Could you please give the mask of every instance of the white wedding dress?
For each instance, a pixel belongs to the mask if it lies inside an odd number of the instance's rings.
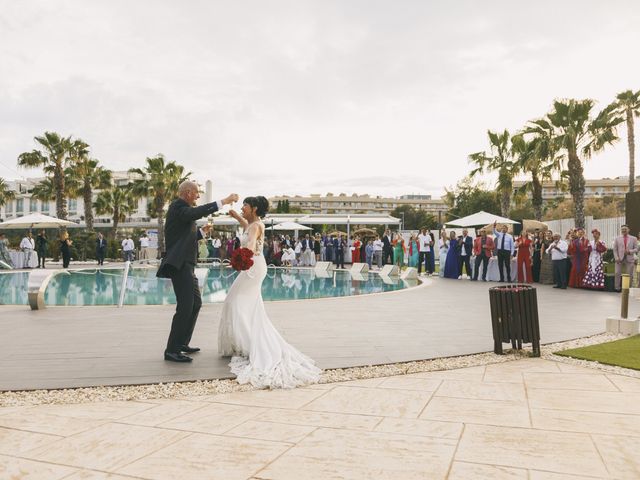
[[[294,388],[305,384],[316,383],[320,376],[321,371],[313,361],[285,341],[270,321],[265,310],[261,292],[261,286],[267,272],[267,266],[262,253],[262,234],[256,241],[254,264],[249,270],[240,272],[229,290],[223,308],[219,330],[219,352],[221,356],[232,356],[229,366],[240,384],[250,383],[257,388]],[[248,248],[249,236],[247,231],[241,236],[241,245]],[[257,224],[248,228],[259,228]]]

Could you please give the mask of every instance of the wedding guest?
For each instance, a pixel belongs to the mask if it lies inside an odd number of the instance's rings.
[[[321,249],[322,243],[321,238],[319,234],[316,234],[313,244],[313,253],[314,251],[315,259],[316,263],[320,261],[321,257]]]
[[[416,234],[411,234],[409,242],[409,254],[408,263],[409,267],[413,267],[414,268],[418,267],[419,261],[419,247]]]
[[[360,251],[362,244],[360,240],[359,236],[356,235],[354,238],[352,248],[353,248],[352,257],[352,263],[360,263]]]
[[[390,229],[386,229],[385,233],[382,238],[383,246],[383,254],[382,252],[383,257],[382,261],[383,265],[389,264],[393,264],[393,248],[392,244],[393,236]]]
[[[404,258],[406,250],[405,245],[404,239],[401,234],[397,234],[393,242],[394,244],[394,249],[393,253],[394,265],[397,265],[401,270],[404,265]]]
[[[377,265],[378,269],[382,268],[382,260],[384,245],[379,235],[376,235],[376,239],[373,242],[373,262]]]
[[[547,254],[548,249],[553,241],[553,232],[550,230],[544,233],[544,238],[542,242],[541,253],[541,262],[539,282],[542,284],[550,285],[554,283],[553,276],[553,266],[551,256]]]
[[[511,281],[511,258],[514,254],[515,243],[513,237],[508,232],[508,228],[506,225],[502,225],[500,231],[497,230],[497,222],[494,222],[493,232],[495,237],[494,242],[496,245],[500,278],[500,282],[504,282],[506,269],[506,273],[507,281]]]
[[[544,232],[536,229],[534,236],[533,245],[532,273],[533,281],[536,282],[540,282],[540,273],[542,258],[542,249],[544,241]]]
[[[198,258],[200,261],[204,261],[208,258],[209,252],[207,246],[207,244],[206,239],[203,238],[198,241]]]
[[[342,233],[334,240],[334,244],[335,262],[336,268],[340,268],[345,269],[344,262],[344,254],[346,247],[346,242],[343,238]]]
[[[472,238],[468,234],[468,230],[463,228],[462,236],[458,237],[459,253],[460,254],[458,262],[459,262],[459,273],[460,279],[462,276],[462,269],[464,264],[467,276],[470,280],[472,277],[472,273],[470,259],[472,254],[473,246],[473,242]]]
[[[372,268],[373,256],[374,249],[372,240],[369,240],[366,245],[365,250],[366,257],[366,262],[368,265],[370,270]]]
[[[8,241],[6,238],[4,233],[0,233],[0,261],[5,263],[12,268],[14,268],[14,265],[10,257],[8,246]]]
[[[329,262],[333,262],[334,258],[333,249],[333,237],[328,235],[327,235],[325,240],[326,260],[327,261]]]
[[[426,228],[423,228],[418,236],[419,259],[418,266],[418,274],[421,275],[422,266],[424,265],[426,275],[429,275],[433,273],[430,269],[430,265],[429,256],[432,255],[433,246],[432,242],[431,237],[427,232]]]
[[[444,277],[445,272],[446,260],[450,245],[450,243],[447,237],[446,230],[442,229],[440,233],[440,237],[438,241],[439,261],[439,276]]]
[[[431,230],[427,231],[431,239],[431,252],[429,256],[429,271],[430,271],[432,275],[435,271],[436,244],[435,237]]]
[[[553,273],[555,286],[554,288],[567,289],[567,273],[566,266],[568,245],[566,241],[561,239],[561,235],[557,233],[553,235],[553,241],[550,245],[546,254],[550,255],[553,263]]]
[[[216,234],[212,240],[212,247],[213,251],[212,252],[213,258],[221,258],[221,252],[222,242],[219,236],[217,235]]]
[[[475,256],[473,280],[476,281],[478,280],[480,266],[481,264],[483,269],[482,274],[482,281],[487,281],[486,279],[489,259],[492,257],[492,253],[495,246],[491,237],[488,237],[485,229],[480,229],[480,235],[474,239],[473,246],[473,253]]]
[[[320,242],[321,250],[321,254],[320,252],[321,257],[321,261],[327,261],[327,254],[326,250],[327,246],[327,241],[326,234],[322,233]]]
[[[532,283],[533,279],[532,272],[531,258],[532,254],[532,242],[525,230],[522,230],[516,241],[517,253],[517,268],[518,282],[523,283]]]
[[[68,268],[70,264],[71,252],[70,248],[73,242],[70,240],[68,232],[64,231],[60,237],[60,251],[62,256],[63,262],[63,268]]]
[[[294,250],[296,257],[296,265],[303,265],[303,261],[302,254],[303,249],[302,242],[300,238],[298,238],[295,243]]]
[[[35,251],[35,240],[33,239],[31,231],[28,231],[24,238],[21,241],[19,248],[23,252],[24,256],[23,264],[23,268],[27,269],[32,268],[31,265],[32,258]]]
[[[103,265],[106,254],[107,248],[107,241],[104,237],[102,233],[98,233],[96,240],[96,256],[98,265]]]
[[[234,250],[234,245],[235,241],[233,236],[229,236],[226,242],[226,258],[231,259],[231,256]]]
[[[583,228],[579,228],[575,230],[575,235],[568,247],[568,253],[571,257],[572,266],[571,268],[568,286],[574,288],[581,288],[583,284],[583,280],[588,268],[589,254],[589,242],[585,236],[585,232]]]
[[[146,233],[143,233],[141,237],[139,239],[139,244],[140,248],[139,257],[140,260],[148,260],[149,258],[149,248],[150,242],[148,237]],[[207,254],[208,256],[208,251]]]
[[[600,240],[601,233],[596,228],[591,231],[593,238],[589,243],[589,255],[587,272],[584,277],[583,282],[583,287],[588,289],[603,290],[605,286],[605,279],[602,256],[607,250],[605,243]]]
[[[282,252],[281,261],[283,266],[287,266],[290,267],[294,265],[296,260],[296,255],[294,249],[289,245],[285,243]]]
[[[134,252],[135,246],[132,239],[131,240],[131,235],[127,235],[121,244],[122,246],[124,261],[128,261],[130,262],[134,260]]]
[[[621,275],[624,273],[631,275],[633,274],[634,262],[634,255],[638,250],[638,240],[633,236],[629,234],[629,229],[627,225],[623,225],[621,228],[621,235],[614,240],[613,251],[615,263],[615,289],[620,292],[621,288]]]
[[[460,249],[457,237],[455,231],[451,231],[449,237],[449,247],[445,263],[444,278],[457,279],[460,277],[459,269],[459,265]]]
[[[45,259],[47,254],[48,246],[48,239],[46,235],[46,232],[43,228],[38,234],[36,238],[36,250],[38,258],[38,268],[45,268]]]

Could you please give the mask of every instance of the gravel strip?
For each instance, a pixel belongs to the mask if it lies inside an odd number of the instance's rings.
[[[255,390],[251,385],[239,385],[234,379],[217,380],[113,387],[95,387],[71,389],[0,392],[0,407],[48,404],[62,404],[119,401],[185,398]],[[531,350],[526,348],[520,351],[506,350],[506,355],[497,355],[492,352],[463,356],[402,363],[328,370],[324,371],[319,382],[321,384],[433,371],[446,370],[516,361],[531,356]],[[549,360],[640,378],[640,372],[632,370],[554,355],[553,352],[617,340],[625,337],[621,335],[602,334],[593,336],[541,346],[542,358]]]

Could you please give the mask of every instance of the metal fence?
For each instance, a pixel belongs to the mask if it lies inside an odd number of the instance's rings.
[[[620,235],[620,228],[625,222],[625,217],[619,217],[594,220],[592,216],[589,216],[585,218],[586,229],[587,233],[596,228],[601,232],[601,240],[604,241],[608,248],[611,248],[616,237]],[[567,232],[575,226],[575,222],[573,218],[569,219],[545,221],[551,231],[560,233],[563,237]]]

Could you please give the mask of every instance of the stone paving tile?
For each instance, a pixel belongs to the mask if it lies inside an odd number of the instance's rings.
[[[562,373],[574,373],[601,375],[603,372],[596,369],[583,367],[581,366],[565,363],[558,361],[557,365],[559,369]]]
[[[326,391],[310,389],[293,389],[291,390],[258,390],[246,392],[241,392],[209,396],[200,398],[211,402],[242,405],[261,407],[284,408],[297,409],[307,404],[313,400],[325,394]]]
[[[611,477],[604,477],[581,475],[574,475],[557,473],[541,471],[537,470],[529,470],[529,480],[605,480]]]
[[[411,378],[442,379],[464,380],[477,381],[482,381],[485,371],[486,366],[479,366],[477,367],[470,367],[452,370],[447,370],[428,372],[420,372],[406,375],[406,377]]]
[[[337,387],[303,408],[307,410],[340,413],[395,417],[416,418],[430,399],[432,392],[427,392],[407,390],[379,389],[350,387]]]
[[[153,403],[147,403],[132,401],[117,401],[113,402],[104,402],[92,403],[70,404],[44,405],[37,407],[41,413],[79,419],[96,420],[117,420],[149,409],[155,406]]]
[[[412,419],[390,418],[385,418],[376,426],[375,431],[430,437],[452,439],[458,439],[462,433],[463,425],[462,423]]]
[[[230,436],[273,441],[291,443],[297,443],[310,433],[316,429],[316,427],[308,426],[258,421],[250,420],[224,433],[225,436]]]
[[[405,390],[428,391],[435,392],[441,384],[443,380],[436,378],[420,378],[400,376],[385,378],[378,386],[378,388],[403,389]]]
[[[83,468],[113,472],[122,467],[169,444],[173,443],[185,437],[189,433],[146,427],[111,423],[83,433],[66,438],[54,444],[35,449],[22,455],[27,458]]]
[[[421,419],[490,425],[497,425],[519,427],[530,427],[529,411],[525,403],[521,402],[496,401],[445,397],[434,397],[429,403],[420,416]]]
[[[522,384],[504,383],[480,382],[453,380],[444,380],[442,384],[435,394],[436,397],[450,397],[465,398],[483,400],[492,400],[518,402],[526,402],[525,388]]]
[[[249,420],[266,411],[264,408],[225,404],[219,403],[212,403],[200,409],[185,414],[163,423],[158,427],[194,432],[214,434],[221,434]]]
[[[327,385],[331,385],[334,387],[339,386],[364,387],[375,388],[377,387],[389,378],[394,378],[392,377],[382,377],[376,378],[354,380],[351,381],[337,382]]]
[[[36,407],[18,412],[14,414],[0,416],[0,427],[4,427],[40,433],[64,436],[72,435],[92,429],[105,423],[104,421],[95,420],[79,419],[42,413],[40,407]]]
[[[589,435],[573,433],[544,431],[531,429],[474,425],[466,425],[456,455],[456,460],[493,465],[499,465],[520,468],[528,468],[533,466],[537,469],[560,473],[597,476],[607,476],[607,471]]]
[[[487,365],[483,381],[487,382],[506,383],[519,383],[523,382],[523,372],[560,372],[557,363],[541,359],[522,359],[524,360]]]
[[[162,423],[168,422],[176,418],[199,409],[210,405],[210,402],[196,402],[180,400],[163,400],[150,408],[138,413],[133,414],[120,419],[118,423],[123,423],[147,426],[156,426]]]
[[[432,478],[444,478],[449,467],[457,442],[453,440],[435,439],[378,432],[361,432],[320,428],[254,476],[261,479],[278,480],[292,479],[323,480],[334,478],[361,480],[361,479],[394,480],[401,479],[406,480]]]
[[[64,480],[135,480],[135,477],[125,476],[117,474],[107,473],[89,470],[83,470],[73,474],[70,476],[65,478]]]
[[[18,455],[27,451],[50,444],[59,440],[64,437],[52,435],[29,432],[18,430],[4,428],[0,427],[0,454],[9,455]]]
[[[556,430],[561,431],[590,433],[635,436],[640,437],[640,415],[621,414],[562,410],[540,409],[531,408],[531,414],[533,427],[545,430]]]
[[[146,479],[159,480],[172,480],[184,478],[226,480],[243,480],[252,476],[291,447],[289,444],[213,435],[195,434],[185,439],[153,453],[120,469],[118,473],[127,474]]]
[[[640,438],[634,438],[618,436],[593,435],[594,441],[604,460],[606,467],[612,476],[617,479],[624,479],[637,480],[640,476]]]
[[[607,374],[608,379],[613,382],[620,391],[625,392],[631,392],[640,393],[640,378],[634,378],[621,375]]]
[[[356,415],[326,412],[319,412],[303,410],[295,410],[271,409],[255,417],[254,420],[307,426],[311,426],[333,428],[340,428],[354,430],[373,430],[381,421],[383,417],[366,415]]]
[[[18,458],[0,455],[0,478],[10,480],[58,480],[64,478],[73,473],[76,469],[70,467],[40,462]]]
[[[523,372],[525,384],[528,389],[551,389],[607,391],[619,392],[619,389],[603,374],[600,375],[577,373]]]
[[[637,397],[634,393],[616,392],[599,392],[595,391],[583,392],[576,390],[556,390],[548,389],[544,390],[536,389],[532,389],[528,391],[529,404],[531,408],[554,409],[564,410],[583,411],[640,415],[640,402],[637,401]]]
[[[508,467],[496,466],[454,461],[447,480],[528,480],[528,474],[527,470]]]

